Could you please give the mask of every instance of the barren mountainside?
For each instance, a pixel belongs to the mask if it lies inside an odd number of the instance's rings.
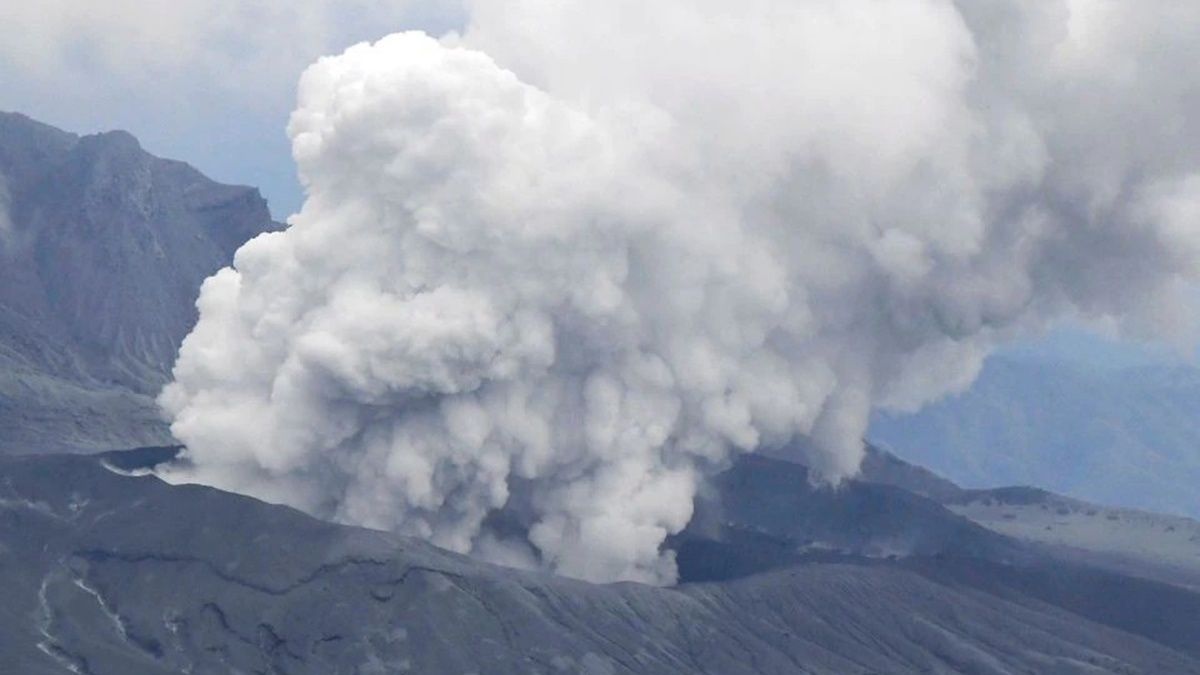
[[[234,251],[249,238],[277,227],[256,188],[216,184],[185,163],[158,158],[144,151],[133,136],[120,131],[84,136],[67,133],[14,113],[0,114],[0,452],[79,450],[141,445],[170,440],[151,401],[169,375],[178,346],[196,319],[194,301],[202,280],[231,261]]]

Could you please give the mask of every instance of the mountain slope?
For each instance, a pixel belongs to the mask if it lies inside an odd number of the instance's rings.
[[[1029,558],[1031,553],[1013,541],[948,510],[937,501],[895,485],[870,482],[869,478],[848,481],[835,488],[810,484],[807,468],[785,461],[753,455],[740,456],[728,470],[714,477],[708,489],[697,497],[692,522],[671,541],[677,550],[681,578],[688,581],[726,580],[827,556],[893,560],[913,557],[952,556],[1011,562]]]
[[[117,475],[93,457],[42,456],[0,459],[0,643],[0,672],[171,673],[275,672],[280,673],[747,673],[1200,673],[1200,652],[1169,645],[1171,634],[1137,634],[1106,624],[1102,611],[1090,619],[1022,589],[1036,588],[1037,570],[964,557],[915,557],[902,562],[859,558],[814,561],[717,583],[686,584],[669,590],[632,584],[596,585],[482,564],[404,537],[324,523],[292,510],[198,486],[169,486],[154,478]],[[1199,607],[1197,596],[1179,591],[1180,610]]]
[[[179,344],[196,319],[194,303],[201,281],[231,260],[238,246],[259,233],[277,228],[256,189],[217,184],[184,163],[157,158],[145,152],[131,135],[121,131],[79,137],[9,112],[0,117],[0,452],[119,447],[169,440],[151,400],[167,379]]]

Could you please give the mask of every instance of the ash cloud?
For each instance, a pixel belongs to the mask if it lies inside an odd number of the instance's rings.
[[[308,200],[287,231],[257,237],[202,288],[199,318],[160,400],[194,464],[167,474],[290,504],[326,517],[414,534],[455,550],[593,580],[673,581],[675,564],[659,545],[687,524],[698,483],[735,453],[775,447],[803,437],[808,461],[830,482],[856,473],[869,412],[876,407],[910,409],[971,383],[990,347],[1064,317],[1109,319],[1140,333],[1190,336],[1184,293],[1200,268],[1200,59],[1188,29],[1200,20],[1200,8],[1175,2],[862,0],[609,2],[503,0],[475,3],[462,35],[397,34],[318,61],[303,76],[289,131]],[[517,497],[533,515],[527,537],[486,526],[487,517]]]

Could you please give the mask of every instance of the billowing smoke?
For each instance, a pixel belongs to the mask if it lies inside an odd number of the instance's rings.
[[[971,382],[991,345],[1065,317],[1115,318],[1129,329],[1187,336],[1187,286],[1200,264],[1200,4],[1163,0],[658,0],[499,0],[476,3],[462,35],[397,34],[318,62],[305,72],[289,130],[308,200],[287,231],[257,237],[202,288],[199,319],[161,399],[194,465],[169,475],[284,502],[339,520],[419,535],[451,549],[589,579],[670,582],[676,571],[663,539],[687,525],[697,484],[732,454],[805,438],[811,465],[832,481],[855,473],[871,408],[910,408]],[[517,500],[532,516],[528,533],[488,515]]]

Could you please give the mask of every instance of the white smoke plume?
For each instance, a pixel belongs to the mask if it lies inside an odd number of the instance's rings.
[[[871,408],[910,408],[971,382],[990,346],[1066,316],[1114,318],[1130,329],[1188,336],[1185,294],[1200,265],[1200,51],[1194,38],[1200,5],[1166,0],[659,0],[498,0],[475,3],[462,35],[397,34],[319,61],[305,72],[289,130],[308,200],[287,231],[257,237],[202,288],[199,318],[161,400],[194,465],[169,477],[218,485],[341,520],[415,534],[452,549],[592,580],[673,581],[675,564],[660,544],[689,521],[696,485],[731,455],[806,437],[810,464],[832,481],[855,473]],[[534,516],[526,537],[493,525],[487,516],[518,497]]]

